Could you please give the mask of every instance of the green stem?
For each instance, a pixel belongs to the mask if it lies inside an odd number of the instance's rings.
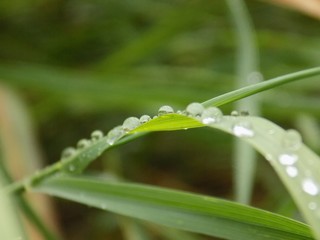
[[[252,85],[235,90],[203,102],[204,107],[215,106],[219,106],[236,101],[241,99],[275,87],[298,80],[318,75],[320,74],[320,67],[316,67],[285,75],[265,81],[254,85]]]

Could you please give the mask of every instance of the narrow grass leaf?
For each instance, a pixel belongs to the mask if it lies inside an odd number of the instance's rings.
[[[220,199],[177,191],[135,184],[109,182],[87,177],[61,176],[57,176],[48,179],[34,186],[33,190],[81,203],[120,214],[137,218],[183,230],[229,239],[245,240],[250,239],[262,240],[273,239],[285,239],[289,240],[304,239],[313,239],[310,233],[308,226],[290,219],[272,213]]]

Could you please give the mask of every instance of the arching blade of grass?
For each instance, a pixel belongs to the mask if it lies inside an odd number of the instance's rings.
[[[102,209],[168,226],[179,229],[230,239],[242,240],[253,239],[259,240],[276,239],[285,239],[289,240],[304,239],[313,239],[307,226],[303,224],[272,213],[250,207],[227,201],[209,197],[142,185],[134,184],[109,182],[86,177],[62,176],[57,176],[49,179],[34,187],[33,190],[96,207]]]
[[[203,102],[203,106],[219,106],[236,101],[263,91],[274,88],[281,85],[298,80],[318,75],[320,74],[320,67],[313,68],[297,72],[285,75],[265,81],[254,85],[252,85],[235,90]]]

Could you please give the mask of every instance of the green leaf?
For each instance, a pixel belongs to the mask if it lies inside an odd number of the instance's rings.
[[[290,219],[272,213],[220,199],[177,191],[142,185],[112,182],[87,177],[57,176],[48,179],[34,186],[33,190],[81,203],[120,214],[137,218],[183,230],[205,234],[230,239],[242,240],[253,239],[257,240],[274,239],[284,239],[288,240],[305,239],[313,239],[310,233],[308,226]]]

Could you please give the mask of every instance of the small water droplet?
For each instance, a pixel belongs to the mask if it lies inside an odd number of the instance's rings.
[[[123,126],[118,126],[109,131],[108,135],[107,133],[107,138],[106,140],[109,145],[112,145],[123,136],[125,132],[124,131],[122,127]]]
[[[186,109],[187,114],[193,116],[193,117],[197,117],[201,116],[201,115],[204,110],[204,108],[202,104],[198,103],[192,103],[188,105]]]
[[[308,204],[308,208],[311,210],[316,210],[317,208],[317,203],[315,202],[311,202]]]
[[[233,126],[233,130],[232,128],[234,134],[239,137],[253,137],[255,134],[252,127],[250,122],[245,121],[241,121],[237,123]]]
[[[288,150],[295,151],[296,151],[301,147],[302,143],[301,135],[295,130],[293,129],[291,129],[286,131],[283,140],[283,147]]]
[[[240,116],[249,116],[249,111],[247,110],[244,110],[240,111]]]
[[[76,167],[72,164],[71,163],[68,167],[69,171],[71,172],[75,171]]]
[[[314,196],[318,194],[319,192],[319,188],[317,184],[310,178],[309,178],[302,180],[302,188],[304,191],[305,192],[310,195]]]
[[[74,148],[72,147],[68,147],[62,151],[62,155],[61,157],[62,159],[71,157],[72,156],[76,154],[77,152],[78,151]]]
[[[272,135],[276,132],[275,131],[274,129],[270,129],[266,132],[270,135]]]
[[[82,149],[86,148],[91,145],[89,144],[92,143],[88,140],[86,139],[83,139],[79,140],[77,144],[77,148]]]
[[[103,138],[104,135],[102,131],[98,130],[96,130],[91,133],[91,138],[93,141],[97,141]]]
[[[158,115],[160,116],[166,114],[174,113],[174,111],[172,107],[167,105],[160,107],[158,111]]]
[[[263,76],[260,72],[254,71],[255,72],[251,72],[248,77],[247,80],[247,81],[249,85],[251,84],[255,84],[260,82],[263,81]]]
[[[223,116],[223,115],[220,109],[216,107],[210,107],[206,109],[205,109],[202,114],[201,117],[202,123],[205,124],[217,123],[221,121]]]
[[[281,164],[284,165],[292,165],[298,160],[298,156],[296,154],[288,153],[283,153],[285,154],[281,154],[278,159]]]
[[[233,117],[239,116],[239,112],[237,110],[233,110],[231,113],[231,116],[235,116]]]
[[[122,126],[124,131],[130,131],[134,129],[140,125],[141,124],[139,119],[135,117],[130,117],[128,118],[124,121]]]
[[[286,166],[286,171],[289,176],[292,177],[296,177],[298,174],[298,169],[296,167],[292,166],[288,166],[287,168]]]
[[[139,120],[141,124],[145,123],[151,120],[151,117],[148,115],[145,115],[141,116]]]

